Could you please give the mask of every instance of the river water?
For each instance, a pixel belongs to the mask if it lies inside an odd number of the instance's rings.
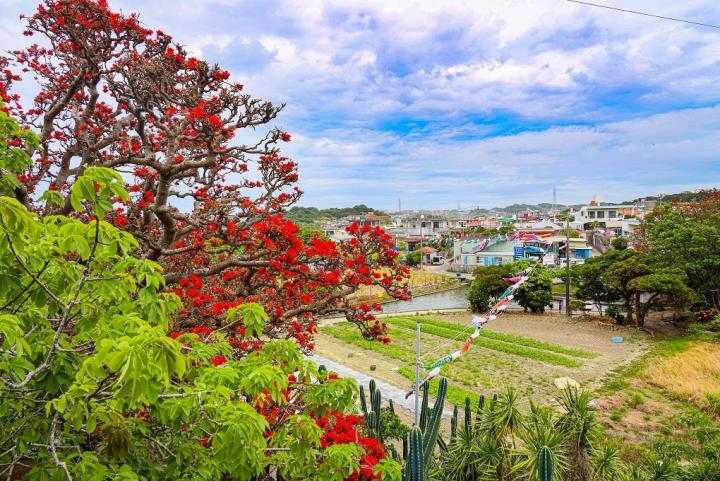
[[[468,284],[465,284],[457,288],[430,294],[415,297],[408,301],[394,301],[381,304],[383,308],[383,313],[396,313],[415,312],[433,310],[462,309],[466,309],[470,306],[467,297]],[[553,305],[551,309],[557,311],[559,308],[558,300],[554,300]],[[509,304],[509,308],[519,308],[521,307],[513,302]]]
[[[467,297],[467,284],[457,288],[444,291],[415,297],[408,301],[394,301],[382,304],[384,313],[392,313],[413,312],[429,310],[458,309],[468,308],[469,304]]]

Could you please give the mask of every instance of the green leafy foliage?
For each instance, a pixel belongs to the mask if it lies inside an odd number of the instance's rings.
[[[652,263],[652,259],[645,255],[634,251],[612,251],[623,255],[622,260],[612,263],[606,270],[602,276],[602,281],[615,290],[623,301],[628,322],[636,321],[639,326],[643,326],[646,315],[653,310],[670,306],[683,307],[691,302],[694,296],[693,291],[685,283],[686,279],[682,271],[667,269],[659,269]]]
[[[533,269],[529,278],[515,293],[515,299],[523,308],[528,309],[534,313],[540,313],[544,312],[546,307],[551,306],[553,298],[552,291],[552,281],[553,277],[551,271],[543,266],[539,265]]]
[[[593,257],[586,260],[584,264],[572,266],[571,271],[571,276],[573,281],[577,287],[576,296],[581,299],[591,301],[600,310],[605,306],[621,299],[621,294],[616,288],[605,280],[604,276],[607,270],[613,265],[626,259],[632,255],[632,251],[624,251],[612,250],[601,256]]]
[[[20,462],[28,467],[28,480],[183,479],[233,479],[251,481],[276,471],[286,479],[341,480],[358,470],[364,449],[355,442],[326,446],[321,443],[322,432],[314,417],[328,411],[355,412],[357,387],[352,379],[337,379],[304,358],[295,343],[286,339],[268,342],[251,354],[233,360],[232,349],[221,333],[168,335],[175,311],[182,307],[178,296],[163,291],[164,279],[158,263],[131,257],[138,244],[133,237],[102,220],[114,200],[126,198],[120,176],[108,169],[90,168],[73,185],[72,204],[88,215],[71,218],[59,216],[36,217],[15,199],[0,196],[0,465],[11,472]],[[244,304],[230,311],[227,323],[243,322],[246,337],[260,337],[268,317],[258,304]],[[381,463],[384,479],[398,479],[398,464],[391,460]]]
[[[417,251],[409,252],[406,257],[406,261],[409,266],[416,266],[420,264],[421,260],[421,254],[419,250],[415,250]]]
[[[16,175],[20,174],[30,167],[32,162],[27,152],[37,149],[39,144],[39,137],[31,131],[21,129],[16,120],[6,114],[3,109],[4,104],[0,98],[0,195],[12,195],[14,191],[19,185]]]
[[[720,241],[720,194],[716,190],[693,195],[693,203],[677,205],[662,204],[643,220],[640,240],[650,263],[661,269],[680,269],[685,275],[687,285],[697,293],[711,308],[720,309]]]

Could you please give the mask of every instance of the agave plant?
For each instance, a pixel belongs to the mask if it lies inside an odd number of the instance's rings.
[[[569,461],[574,468],[569,476],[570,480],[585,481],[590,479],[592,468],[590,460],[590,451],[593,444],[598,438],[600,433],[595,411],[591,404],[591,393],[579,391],[575,388],[564,389],[560,402],[563,412],[556,423],[559,430],[566,436],[569,453]]]
[[[477,472],[476,467],[477,461],[473,446],[475,439],[472,430],[468,431],[465,427],[460,427],[457,431],[455,437],[449,444],[441,460],[442,480],[463,481],[473,481],[477,479]]]
[[[514,388],[508,387],[505,394],[490,404],[483,414],[483,420],[481,423],[481,429],[493,434],[499,440],[510,439],[514,449],[515,445],[515,433],[522,427],[524,418],[519,409],[517,392]]]
[[[521,436],[522,447],[520,451],[524,459],[515,465],[513,472],[520,472],[527,473],[529,481],[548,481],[560,479],[568,468],[566,446],[566,439],[562,433],[555,429],[551,422],[547,424],[535,424],[524,430]]]
[[[606,443],[594,448],[591,450],[592,464],[592,481],[616,481],[621,480],[624,474],[625,468],[620,459],[620,451],[617,445],[613,443]]]

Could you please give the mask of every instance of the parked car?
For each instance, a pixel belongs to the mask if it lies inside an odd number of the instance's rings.
[[[556,262],[557,260],[555,255],[553,254],[547,254],[543,256],[542,264],[545,266],[552,267],[557,266]]]
[[[570,258],[570,264],[571,266],[576,265],[580,265],[584,264],[584,259],[576,258]],[[560,262],[560,266],[566,266],[566,259],[562,258]]]

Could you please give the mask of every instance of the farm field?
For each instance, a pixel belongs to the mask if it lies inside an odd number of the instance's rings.
[[[464,357],[444,367],[441,373],[449,379],[448,402],[461,405],[468,396],[475,403],[481,393],[487,396],[503,392],[508,385],[519,389],[525,403],[529,399],[544,405],[556,405],[557,388],[553,384],[553,378],[567,376],[579,381],[582,388],[593,391],[597,413],[604,435],[618,446],[622,459],[628,462],[665,454],[701,463],[715,458],[720,420],[720,343],[688,337],[653,338],[636,330],[598,323],[569,320],[563,316],[514,314],[508,313],[489,325]],[[459,347],[470,329],[470,314],[459,313],[422,316],[396,316],[382,319],[388,323],[393,342],[388,345],[361,340],[353,326],[343,323],[322,327],[316,345],[320,353],[359,371],[370,373],[369,365],[377,366],[372,376],[410,390],[413,375],[415,322],[421,320],[423,352],[431,353],[421,359],[426,363]],[[398,410],[402,420],[411,422],[411,411]],[[609,341],[614,336],[624,336],[625,342],[618,345]],[[450,430],[447,419],[443,424],[444,431]]]
[[[560,376],[573,378],[586,388],[598,387],[609,372],[641,355],[647,350],[648,344],[644,337],[631,330],[585,322],[577,322],[561,316],[513,314],[506,314],[487,327],[466,354],[458,360],[443,367],[442,373],[450,382],[450,402],[462,403],[466,395],[472,398],[502,392],[508,386],[514,386],[529,400],[545,403],[551,402],[558,392],[552,381]],[[353,325],[341,323],[323,327],[315,345],[318,353],[362,372],[369,372],[371,364],[377,365],[373,375],[399,386],[409,386],[413,375],[416,321],[421,320],[422,362],[426,364],[459,348],[472,330],[469,313],[420,316],[395,316],[382,319],[388,324],[392,344],[386,345],[362,340]],[[626,337],[623,344],[612,344],[611,338],[618,335]]]

